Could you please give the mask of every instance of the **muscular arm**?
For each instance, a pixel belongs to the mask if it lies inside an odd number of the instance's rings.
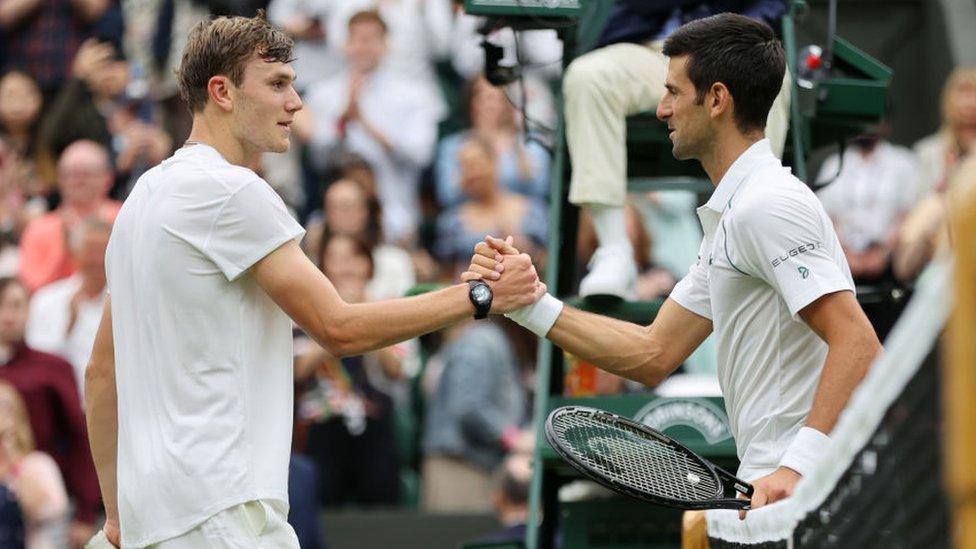
[[[252,273],[258,283],[279,306],[309,334],[335,356],[357,355],[430,332],[472,315],[474,309],[468,297],[468,285],[460,284],[419,296],[370,303],[348,304],[341,299],[330,281],[311,263],[295,241],[290,241],[266,256],[252,267]],[[493,311],[502,312],[532,303],[541,295],[533,292],[537,280],[526,255],[520,262],[521,268],[515,269],[520,275],[493,285],[495,296],[492,307]]]
[[[657,385],[690,355],[712,331],[711,321],[688,310],[668,298],[650,326],[642,326],[600,315],[585,312],[566,306],[547,335],[548,339],[565,350],[611,373],[652,386]]]
[[[712,321],[686,309],[671,299],[667,299],[652,323],[646,327],[565,306],[546,336],[554,344],[584,360],[593,364],[608,372],[652,386],[657,385],[686,359],[712,331]],[[467,272],[462,275],[462,279],[504,280],[506,275],[495,272],[499,260],[518,251],[511,245],[511,237],[503,241],[490,236],[478,244]]]
[[[113,540],[110,530],[110,525],[114,525],[116,533],[118,528],[117,484],[117,468],[118,418],[114,350],[114,343],[112,331],[111,296],[106,300],[101,322],[94,343],[91,358],[85,373],[86,405],[87,421],[92,455],[97,473],[107,519],[105,531],[117,546],[117,536]]]
[[[882,350],[880,342],[852,292],[843,291],[824,295],[800,311],[799,314],[815,333],[828,344],[828,353],[806,425],[826,434],[830,433],[854,390],[865,375],[870,365]]]

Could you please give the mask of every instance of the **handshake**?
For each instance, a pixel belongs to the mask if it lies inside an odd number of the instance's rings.
[[[512,236],[504,240],[489,235],[475,246],[471,262],[467,270],[460,276],[463,282],[482,280],[493,290],[491,313],[496,314],[509,313],[536,303],[547,291],[547,287],[540,280],[529,255],[518,251],[512,244]]]
[[[547,293],[547,287],[539,279],[530,257],[524,253],[520,253],[513,245],[511,236],[503,240],[489,235],[475,246],[474,254],[468,269],[461,276],[462,281],[482,280],[491,287],[493,295],[491,313],[501,313],[544,339],[562,312],[563,304]]]

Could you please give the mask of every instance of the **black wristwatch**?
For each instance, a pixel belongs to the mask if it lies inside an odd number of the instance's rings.
[[[479,280],[471,280],[469,283],[469,298],[475,309],[474,319],[483,319],[487,317],[491,307],[493,293],[489,285],[483,281]]]

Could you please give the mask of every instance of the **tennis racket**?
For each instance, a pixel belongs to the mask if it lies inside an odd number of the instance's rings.
[[[687,510],[716,509],[749,509],[750,499],[738,499],[739,494],[751,499],[753,491],[752,486],[704,459],[681,444],[654,429],[615,414],[589,407],[567,406],[554,409],[547,418],[545,427],[547,440],[562,458],[585,476],[617,492],[652,503]]]

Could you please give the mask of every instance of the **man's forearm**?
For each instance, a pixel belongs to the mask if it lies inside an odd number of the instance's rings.
[[[820,380],[807,421],[805,425],[826,434],[830,434],[853,392],[866,374],[871,364],[881,351],[881,346],[872,332],[853,337],[849,340],[830,345]]]
[[[117,457],[118,423],[116,382],[114,372],[114,364],[98,366],[91,364],[86,373],[86,409],[89,440],[103,500],[108,518],[118,520],[117,492]]]
[[[546,337],[556,345],[583,360],[599,367],[607,372],[652,386],[657,385],[674,369],[663,363],[660,348],[651,340],[648,328],[609,317],[586,312],[566,306]]]
[[[438,291],[411,297],[379,302],[352,304],[347,306],[345,312],[340,315],[329,315],[321,321],[332,325],[321,330],[329,334],[328,338],[317,337],[326,348],[343,356],[354,355],[381,348],[434,331],[473,315],[474,309],[468,298],[469,288],[467,284],[458,284]]]

